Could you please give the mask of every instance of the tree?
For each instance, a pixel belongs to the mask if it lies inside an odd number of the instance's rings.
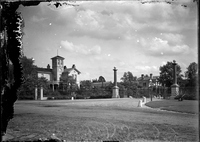
[[[137,79],[137,77],[135,75],[134,77],[132,73],[128,71],[129,72],[125,72],[122,78],[121,77],[122,82],[127,82],[136,81]]]
[[[136,83],[135,81],[137,80],[137,78],[135,75],[134,77],[132,73],[128,71],[129,72],[125,72],[122,78],[121,77],[122,83],[125,87],[126,88],[131,88],[129,86],[133,84],[137,84]]]
[[[101,82],[102,84],[102,88],[103,86],[103,82],[106,82],[105,78],[102,76],[100,76],[98,80],[98,82]]]
[[[99,81],[97,79],[93,79],[92,82],[94,83]]]
[[[44,95],[47,92],[48,88],[48,80],[45,78],[44,77],[40,78],[37,77],[37,67],[38,66],[34,65],[34,60],[32,58],[28,58],[25,56],[24,55],[21,59],[22,66],[23,70],[22,69],[23,75],[23,82],[18,91],[18,99],[34,99],[34,94],[36,85],[37,87],[42,86],[44,90]]]
[[[197,73],[198,67],[197,63],[193,62],[192,64],[191,62],[187,69],[186,73],[188,82],[186,85],[187,86],[191,87],[195,87],[196,86],[197,78]]]
[[[70,82],[68,73],[67,72],[63,72],[60,77],[60,86],[59,84],[60,88],[62,85],[63,90],[64,89],[69,87],[69,82]]]
[[[173,62],[167,62],[167,64],[160,67],[160,75],[159,79],[158,79],[161,84],[162,82],[162,85],[165,85],[167,87],[171,87],[171,86],[173,83]],[[181,73],[181,68],[178,64],[176,65],[177,69],[177,73],[176,71],[177,77],[177,82],[181,82],[179,81],[183,79],[182,78],[183,75]]]
[[[79,89],[80,94],[84,97],[90,97],[92,94],[92,82],[89,80],[84,80],[80,82],[81,86],[80,84],[80,91]]]
[[[62,83],[62,85],[66,85],[67,88],[71,87],[69,88],[74,91],[77,89],[76,79],[72,76],[70,76],[68,72],[63,72],[61,75],[60,80]]]
[[[0,31],[1,37],[0,60],[0,81],[1,103],[1,136],[3,136],[6,132],[8,122],[13,118],[14,110],[14,104],[17,99],[17,91],[20,86],[22,82],[22,69],[21,64],[19,58],[21,57],[22,53],[22,39],[23,33],[21,29],[23,28],[23,19],[20,15],[20,13],[16,12],[17,9],[20,4],[21,3],[12,2],[14,3],[1,2],[1,7],[0,11],[1,21]],[[9,72],[10,68],[8,62],[11,62],[13,66],[13,77],[9,76]],[[10,82],[8,81],[14,80],[14,82]]]
[[[34,75],[32,76],[36,78],[37,74],[36,75],[36,70],[37,66],[35,65],[34,64],[34,60],[32,58],[28,58],[25,56],[24,55],[21,59],[21,61],[23,68],[23,75],[24,79],[28,78],[30,75]]]
[[[98,82],[106,82],[105,78],[102,76],[100,76],[98,80]]]
[[[22,66],[23,70],[22,69],[23,75],[23,82],[18,91],[18,99],[34,99],[34,90],[37,83],[36,84],[37,80],[36,69],[36,66],[33,65],[34,61],[30,58],[28,58],[25,56],[24,55],[21,59]]]
[[[129,96],[138,97],[136,96],[137,94],[137,83],[136,82],[137,78],[135,75],[134,77],[132,73],[128,71],[127,73],[126,71],[121,79],[123,81],[121,83],[125,88],[127,91],[127,95]]]

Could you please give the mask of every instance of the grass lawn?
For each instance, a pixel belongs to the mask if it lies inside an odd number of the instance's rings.
[[[144,105],[154,108],[160,108],[162,110],[174,111],[179,112],[188,113],[197,114],[199,113],[198,106],[199,106],[198,101],[192,100],[185,100],[181,101],[175,100],[163,100],[165,99],[162,100],[149,102]]]
[[[137,107],[139,99],[131,99],[125,98],[123,99],[116,99],[72,100],[64,100],[34,101],[17,101],[15,104],[15,114],[13,119],[9,122],[8,131],[14,137],[12,140],[20,141],[33,140],[41,138],[49,138],[53,133],[60,138],[69,141],[95,141],[106,140],[113,141],[111,140],[122,141],[198,141],[198,115],[193,114],[177,113],[162,111],[145,107],[141,108]]]

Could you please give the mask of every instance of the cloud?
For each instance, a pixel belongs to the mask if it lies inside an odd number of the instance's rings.
[[[165,2],[151,3],[141,4],[141,2],[133,1],[134,2],[128,1],[124,2],[96,1],[91,2],[86,1],[81,3],[78,7],[61,8],[57,13],[56,17],[57,25],[65,26],[67,32],[65,33],[71,36],[80,37],[85,36],[98,39],[109,40],[133,40],[135,34],[135,30],[142,32],[145,32],[149,30],[156,31],[172,31],[174,32],[189,28],[194,27],[194,22],[191,23],[192,20],[188,18],[191,12],[189,8],[184,8],[178,4],[168,4]],[[184,24],[179,24],[180,19]],[[150,32],[146,34],[151,34]]]
[[[41,9],[34,7],[22,7],[28,9],[24,12],[28,21],[25,28],[27,34],[24,39],[24,43],[29,43],[27,49],[31,47],[33,49],[42,47],[52,49],[61,45],[65,51],[60,55],[67,56],[67,62],[74,62],[80,70],[82,75],[86,78],[97,77],[103,73],[108,77],[113,78],[113,67],[115,66],[119,69],[118,72],[122,74],[127,71],[132,71],[136,75],[153,73],[157,74],[159,70],[157,67],[161,64],[162,61],[172,61],[173,59],[189,64],[197,55],[195,48],[197,49],[196,41],[197,21],[195,11],[189,7],[185,8],[181,7],[176,4],[167,4],[162,2],[158,3],[145,4],[141,4],[141,2],[124,1],[119,3],[118,1],[92,1],[86,1],[76,7],[60,7],[56,10],[55,6],[51,7],[47,7],[47,2]],[[29,21],[31,19],[35,22],[43,21],[42,26]],[[54,49],[51,54],[49,51],[50,56],[54,56]],[[40,54],[34,53],[36,59]],[[35,33],[41,33],[36,37]],[[33,54],[31,49],[28,53]],[[39,27],[34,29],[30,27]],[[46,53],[39,52],[43,55]],[[48,23],[52,23],[51,27]],[[191,41],[191,45],[187,43]],[[89,70],[90,74],[86,74]],[[41,17],[47,18],[46,20]],[[49,56],[48,60],[46,59],[49,63]]]
[[[102,16],[103,15],[105,15],[109,16],[113,14],[113,12],[108,10],[105,10],[101,11]]]
[[[68,51],[81,54],[87,55],[91,55],[100,54],[101,52],[101,47],[98,45],[96,45],[92,47],[88,47],[84,45],[80,44],[82,45],[74,45],[73,43],[66,40],[65,41],[61,41],[61,46]]]
[[[87,1],[83,2],[77,2],[78,6],[73,7],[69,6],[63,6],[56,9],[54,5],[50,6],[46,6],[46,3],[40,3],[40,16],[39,14],[36,16],[46,17],[49,19],[55,19],[54,23],[58,26],[65,26],[66,34],[79,37],[86,36],[98,39],[115,40],[130,40],[135,37],[129,33],[135,33],[135,30],[145,31],[149,30],[174,31],[179,31],[182,29],[186,29],[194,27],[197,25],[197,20],[194,20],[195,14],[194,10],[188,6],[189,7],[185,8],[179,3],[168,4],[165,2],[159,2],[142,4],[141,2],[135,1],[118,2],[116,1],[113,2],[109,1],[96,1],[90,2]],[[33,17],[32,21],[39,21],[43,18]],[[179,21],[182,21],[182,24],[179,24]]]
[[[134,72],[147,73],[157,72],[159,69],[160,68],[154,65],[153,66],[145,65],[138,65],[140,66],[135,66],[134,68]]]
[[[163,39],[167,40],[169,42],[167,43],[176,44],[181,44],[183,41],[184,36],[179,34],[165,33],[162,34]]]
[[[187,45],[179,43],[179,44],[174,45],[170,45],[168,41],[166,40],[161,39],[161,38],[156,37],[152,39],[146,39],[142,38],[140,39],[140,43],[144,48],[146,51],[146,53],[154,56],[155,55],[163,56],[164,55],[178,55],[187,54],[190,50],[190,49]]]
[[[138,70],[147,72],[152,68],[149,66],[135,66],[135,69]]]
[[[163,60],[161,64],[162,66],[167,64],[168,63],[164,61]]]
[[[95,45],[95,46],[89,49],[89,52],[93,54],[100,54],[101,52],[101,47],[99,45]]]
[[[101,21],[101,20],[98,14],[94,11],[90,10],[85,10],[87,11],[82,11],[78,12],[76,17],[75,20],[76,24],[77,24],[82,28],[93,31],[96,30],[94,31],[98,30],[96,31],[102,30],[103,26],[100,21]]]
[[[79,81],[88,80],[92,79],[91,78],[91,76],[89,72],[81,72],[81,73],[78,78],[79,78]]]
[[[34,15],[30,18],[31,23],[32,22],[33,22],[37,23],[42,22],[46,19],[48,18],[42,18],[41,16],[41,18]]]
[[[72,42],[68,42],[67,40],[65,41],[61,41],[61,46],[65,48],[67,50],[73,52],[76,48]]]

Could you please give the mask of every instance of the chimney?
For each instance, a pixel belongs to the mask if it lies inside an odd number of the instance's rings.
[[[64,70],[67,69],[66,65],[65,67],[64,65]]]
[[[141,74],[142,81],[144,78],[144,74]]]
[[[48,69],[50,69],[50,65],[48,63],[47,68]]]
[[[76,68],[75,63],[74,65],[73,63],[72,68]]]
[[[152,72],[150,75],[150,79],[152,79]]]

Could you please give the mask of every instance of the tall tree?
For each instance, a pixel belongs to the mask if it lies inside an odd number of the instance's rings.
[[[197,75],[198,67],[197,63],[193,62],[192,64],[191,62],[187,69],[186,73],[187,75],[187,79],[188,81],[187,86],[194,87],[196,86],[197,79]]]
[[[173,62],[167,62],[167,64],[160,67],[160,73],[159,82],[163,83],[162,84],[162,85],[166,85],[166,87],[170,87],[173,83]],[[181,73],[181,69],[180,65],[177,64],[176,66],[177,68],[177,73],[176,71],[177,77],[177,82],[181,82],[179,81],[181,80],[183,75]]]
[[[89,80],[84,80],[80,82],[80,94],[85,97],[90,97],[92,94],[92,88],[93,90],[92,86],[92,82]]]
[[[121,84],[126,88],[127,92],[127,96],[138,97],[136,96],[137,92],[137,83],[135,82],[137,79],[137,78],[135,75],[134,77],[132,73],[128,71],[127,73],[126,71],[121,79],[122,80]]]
[[[45,93],[47,91],[48,87],[48,82],[46,78],[38,78],[37,75],[37,67],[38,66],[34,65],[34,60],[32,58],[28,58],[25,56],[24,55],[21,59],[22,66],[23,70],[22,69],[23,75],[23,82],[19,89],[18,94],[18,98],[21,99],[34,99],[34,96],[35,86],[43,86],[44,92]]]
[[[15,2],[9,3],[5,1],[6,2],[1,2],[1,7],[0,11],[1,21],[0,31],[1,37],[0,35],[1,40],[0,53],[0,85],[1,99],[0,97],[1,103],[1,136],[3,136],[6,132],[8,122],[13,118],[14,110],[14,104],[17,99],[17,91],[20,86],[22,82],[22,69],[21,64],[19,58],[21,57],[22,53],[22,40],[23,34],[21,29],[23,28],[23,19],[20,15],[20,13],[16,12],[20,4],[20,3]],[[8,62],[10,61],[12,63],[13,67],[13,77],[9,76],[9,72],[10,68]],[[9,80],[14,80],[14,82],[9,82]]]
[[[106,82],[105,78],[103,76],[99,76],[98,82]]]
[[[102,88],[103,86],[103,82],[106,82],[105,78],[102,76],[100,76],[98,80],[98,82],[101,82],[102,84]]]
[[[122,82],[130,82],[138,80],[137,79],[137,77],[136,76],[132,76],[134,75],[129,71],[127,72],[125,72],[122,78],[121,77]]]
[[[24,55],[21,59],[21,61],[23,69],[23,75],[24,79],[26,79],[31,76],[36,77],[37,73],[36,75],[36,70],[37,66],[35,65],[34,64],[34,60],[32,58],[28,58],[25,56]]]
[[[67,88],[71,87],[71,90],[72,88],[76,90],[77,84],[76,83],[76,79],[72,76],[70,76],[68,72],[64,72],[61,74],[60,81],[65,85],[66,85]]]

